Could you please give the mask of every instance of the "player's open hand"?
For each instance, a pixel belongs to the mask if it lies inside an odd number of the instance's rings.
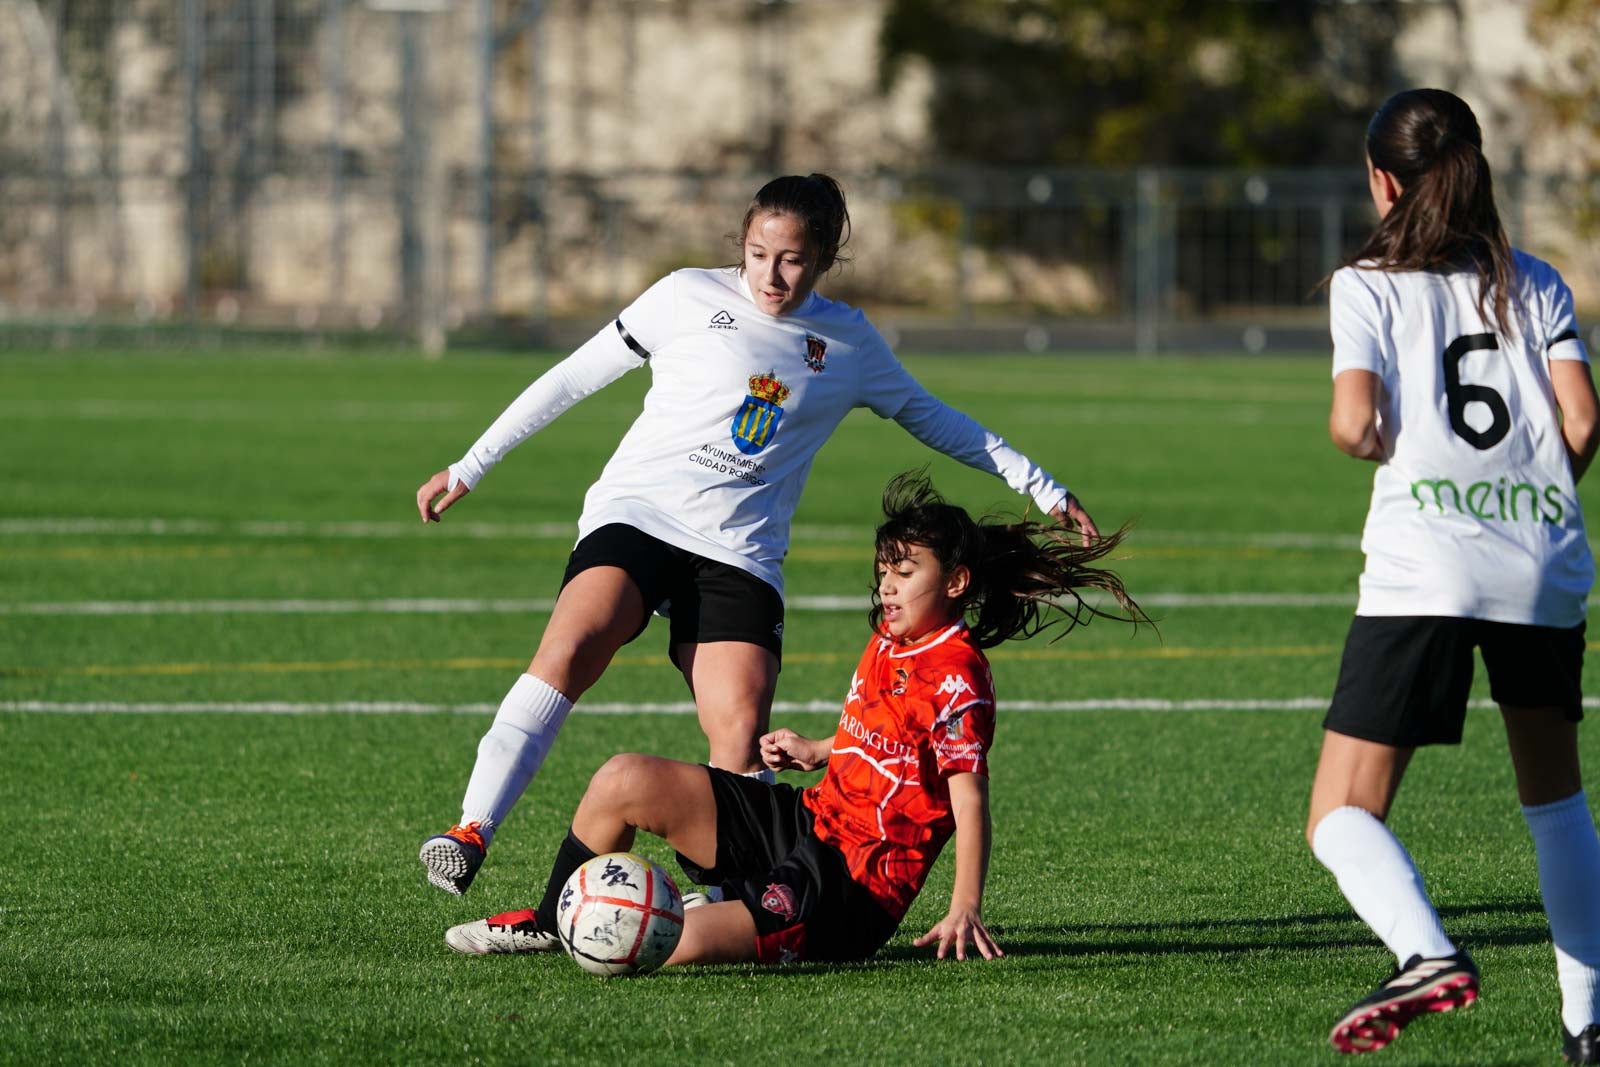
[[[830,742],[808,739],[786,727],[763,735],[759,742],[761,757],[764,766],[774,771],[787,770],[812,771],[826,763],[831,746]]]
[[[1002,958],[1004,954],[983,923],[977,909],[952,905],[950,913],[926,933],[914,941],[914,945],[921,947],[937,942],[936,959],[945,959],[952,949],[957,960],[966,960],[970,951],[986,959]]]
[[[439,522],[441,514],[470,491],[465,483],[458,481],[454,488],[450,487],[450,471],[446,469],[437,473],[417,490],[416,499],[418,511],[424,523]]]
[[[1094,522],[1075,495],[1069,494],[1062,503],[1052,511],[1052,517],[1065,528],[1078,530],[1085,544],[1093,543],[1099,539],[1100,534]]]

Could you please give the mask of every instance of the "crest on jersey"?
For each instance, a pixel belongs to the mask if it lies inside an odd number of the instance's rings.
[[[909,678],[909,671],[903,667],[897,667],[894,671],[894,684],[891,690],[892,694],[897,696],[905,694]]]
[[[822,339],[808,334],[805,339],[807,351],[804,361],[807,367],[814,373],[820,373],[825,369],[826,347],[826,342]]]
[[[792,922],[797,918],[798,906],[794,891],[789,885],[782,883],[771,883],[761,896],[761,904],[763,908],[787,921]]]
[[[734,416],[730,429],[733,442],[740,452],[749,455],[759,453],[770,443],[776,432],[783,413],[782,405],[792,391],[770,372],[749,377],[749,394]]]

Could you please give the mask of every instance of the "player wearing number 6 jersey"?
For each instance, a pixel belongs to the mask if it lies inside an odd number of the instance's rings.
[[[1523,809],[1537,850],[1541,889],[1557,955],[1565,1057],[1573,1063],[1600,1063],[1600,846],[1580,777],[1575,726],[1582,717],[1580,682],[1586,604],[1594,570],[1575,487],[1600,444],[1596,397],[1567,286],[1551,266],[1509,246],[1498,218],[1477,122],[1467,105],[1449,92],[1423,89],[1399,93],[1376,113],[1367,134],[1368,180],[1382,222],[1363,248],[1330,279],[1335,390],[1329,432],[1343,452],[1378,463],[1362,546],[1367,558],[1312,790],[1307,833],[1314,854],[1334,874],[1346,898],[1398,959],[1394,975],[1343,1014],[1329,1037],[1335,1049],[1359,1053],[1384,1047],[1413,1017],[1469,1005],[1478,997],[1477,966],[1445,933],[1410,855],[1384,822],[1409,759],[1419,745],[1460,743],[1475,650],[1480,649],[1503,718]]]
[[[573,704],[596,682],[620,647],[640,635],[653,612],[670,616],[669,653],[694,697],[712,765],[737,773],[760,772],[757,740],[767,729],[783,640],[782,562],[788,551],[790,521],[817,452],[848,413],[861,406],[895,421],[932,449],[1000,477],[1039,508],[1095,539],[1094,524],[1072,494],[1003,439],[934,397],[911,376],[860,311],[814,293],[815,282],[837,262],[850,225],[843,192],[831,177],[815,174],[774,179],[757,192],[739,229],[740,267],[677,271],[657,282],[580,349],[529,386],[458,462],[432,476],[415,494],[422,521],[435,522],[515,446],[583,398],[636,368],[648,366],[653,380],[641,412],[586,497],[560,594],[527,671],[512,685],[479,747],[456,827],[424,841],[419,855],[432,884],[455,894],[467,891],[492,837],[538,770]]]

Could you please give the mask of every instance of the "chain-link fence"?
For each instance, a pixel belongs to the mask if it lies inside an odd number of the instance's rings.
[[[732,261],[731,234],[752,192],[774,172],[831,168],[846,184],[854,223],[853,262],[827,283],[827,292],[873,308],[879,321],[910,343],[1047,347],[1093,344],[1149,350],[1209,343],[1259,348],[1299,329],[1321,340],[1316,285],[1374,222],[1360,167],[1338,172],[1043,171],[934,170],[905,163],[913,105],[882,97],[868,72],[830,91],[851,106],[833,114],[795,86],[831,77],[799,43],[821,17],[848,65],[852,41],[870,40],[874,5],[815,0],[805,5],[713,0],[698,5],[562,0],[0,0],[0,331],[90,323],[250,326],[318,334],[334,330],[402,331],[435,350],[450,336],[532,326],[551,335],[613,312],[668,268]],[[1562,183],[1512,179],[1501,186],[1513,230],[1536,231],[1527,202],[1559,218]]]

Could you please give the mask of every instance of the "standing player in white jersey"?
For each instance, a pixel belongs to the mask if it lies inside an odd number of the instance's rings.
[[[1311,794],[1307,839],[1357,913],[1397,957],[1395,974],[1344,1013],[1329,1038],[1344,1053],[1380,1049],[1417,1015],[1471,1005],[1478,995],[1478,972],[1471,958],[1446,935],[1411,857],[1383,821],[1417,746],[1460,743],[1476,648],[1480,649],[1505,726],[1520,801],[1536,847],[1541,891],[1555,946],[1562,999],[1563,1051],[1569,1062],[1600,1064],[1600,844],[1582,785],[1577,744],[1586,605],[1594,570],[1575,487],[1600,443],[1596,396],[1568,288],[1551,266],[1509,246],[1497,214],[1478,124],[1467,104],[1446,91],[1404,91],[1387,101],[1369,124],[1366,144],[1371,192],[1382,222],[1364,247],[1331,278],[1334,391],[1329,433],[1342,452],[1378,463],[1362,545],[1366,563]]]
[[[862,312],[814,293],[815,282],[837,262],[850,225],[843,192],[831,177],[817,174],[774,179],[757,192],[740,226],[738,267],[678,271],[658,281],[591,340],[532,384],[458,461],[420,486],[415,499],[424,522],[436,521],[512,448],[577,401],[635,368],[650,365],[653,380],[639,416],[587,495],[560,594],[527,672],[511,687],[479,748],[457,826],[424,842],[420,855],[433,885],[461,895],[473,880],[493,835],[538,770],[574,702],[595,683],[620,647],[640,635],[653,611],[671,618],[669,653],[693,695],[713,766],[741,774],[761,771],[757,740],[766,732],[780,661],[784,613],[781,565],[788,548],[790,521],[816,453],[846,414],[859,406],[896,421],[925,444],[970,466],[991,472],[1091,541],[1098,535],[1092,521],[1068,491],[998,436],[932,396],[906,371]]]

